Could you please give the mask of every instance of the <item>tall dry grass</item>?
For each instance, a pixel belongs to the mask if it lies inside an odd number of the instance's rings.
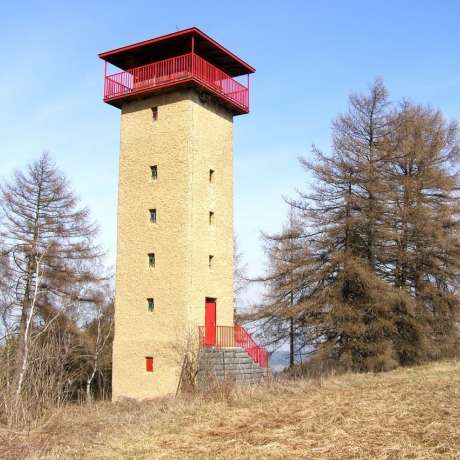
[[[21,390],[17,395],[17,388],[14,381],[14,357],[9,348],[5,347],[0,355],[0,386],[3,390],[0,394],[0,424],[5,424],[11,427],[28,430],[32,429],[38,421],[48,416],[64,405],[69,398],[66,392],[66,383],[77,377],[78,371],[72,372],[67,369],[62,357],[62,346],[53,335],[50,340],[35,343],[31,342],[29,346],[29,356],[26,370],[22,384]]]
[[[12,432],[5,429],[0,431],[0,458],[56,459],[71,458],[110,459],[114,458],[145,459],[158,458],[179,459],[298,459],[460,459],[460,362],[448,361],[411,368],[405,368],[379,374],[349,374],[304,380],[274,380],[257,387],[242,388],[227,382],[203,392],[142,402],[128,401],[68,407],[55,414],[37,429],[27,433]]]

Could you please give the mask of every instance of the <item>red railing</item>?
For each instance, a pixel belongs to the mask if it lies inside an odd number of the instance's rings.
[[[266,368],[268,367],[268,352],[264,347],[257,345],[257,344],[249,333],[241,326],[237,325],[233,326],[215,326],[211,332],[209,327],[199,326],[199,339],[200,347],[205,348],[229,348],[238,347],[243,348],[252,359],[256,363],[261,367]]]
[[[249,89],[195,53],[189,53],[183,55],[113,74],[105,76],[104,95],[104,100],[109,100],[126,96],[135,93],[164,86],[186,80],[194,80],[246,111],[249,111]]]

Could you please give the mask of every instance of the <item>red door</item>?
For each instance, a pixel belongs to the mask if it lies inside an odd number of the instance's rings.
[[[212,299],[206,299],[205,312],[205,346],[211,347],[216,345],[216,301]]]

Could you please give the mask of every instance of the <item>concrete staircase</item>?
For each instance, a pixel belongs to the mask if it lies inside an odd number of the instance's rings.
[[[202,348],[201,353],[198,375],[198,383],[204,383],[210,378],[214,377],[220,379],[224,379],[233,380],[238,383],[245,384],[254,384],[258,383],[269,375],[269,369],[261,367],[253,361],[243,348],[236,347],[234,348]]]

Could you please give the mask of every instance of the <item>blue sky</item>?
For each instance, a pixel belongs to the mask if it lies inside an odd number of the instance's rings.
[[[0,87],[0,177],[4,178],[46,150],[50,152],[100,224],[102,242],[109,251],[109,261],[114,261],[119,130],[119,111],[101,102],[103,64],[95,55],[99,52],[195,25],[258,69],[251,83],[252,114],[235,118],[235,226],[250,272],[254,275],[263,269],[259,230],[275,231],[281,227],[286,211],[282,196],[309,185],[297,162],[298,155],[308,155],[313,142],[323,148],[328,149],[331,120],[344,109],[350,92],[365,90],[375,77],[382,76],[394,101],[406,97],[441,108],[448,118],[460,118],[460,27],[460,2],[456,1],[251,1],[106,1],[30,1],[3,2],[2,7]]]

